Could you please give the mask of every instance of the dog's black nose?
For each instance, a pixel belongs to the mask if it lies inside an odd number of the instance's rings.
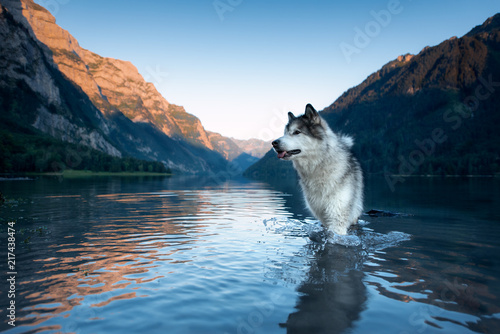
[[[279,140],[276,140],[272,142],[272,146],[275,147],[279,146]]]

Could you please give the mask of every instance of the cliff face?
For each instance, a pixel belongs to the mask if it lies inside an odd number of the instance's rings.
[[[212,132],[208,132],[208,137],[211,143],[215,150],[221,153],[227,160],[231,161],[241,155],[245,151],[241,147],[236,144],[234,140],[223,136],[218,133]]]
[[[205,130],[199,119],[195,116],[186,112],[184,108],[170,103],[158,92],[152,83],[146,82],[132,63],[125,61],[103,57],[81,47],[76,39],[67,31],[58,26],[55,19],[47,10],[30,0],[4,0],[13,16],[27,28],[32,36],[42,42],[46,57],[53,61],[49,62],[87,95],[94,106],[106,117],[115,112],[120,112],[135,123],[150,123],[165,134],[174,139],[182,140],[199,147],[203,147],[218,152],[228,160],[232,160],[244,152],[257,157],[263,156],[262,141],[257,140],[247,141],[239,141]],[[47,99],[57,99],[56,88],[49,89],[48,84],[44,93],[51,94]],[[47,76],[35,78],[39,86],[43,83],[48,83]]]
[[[50,103],[61,103],[59,90],[53,80],[50,72],[46,67],[45,53],[40,48],[38,44],[31,41],[28,29],[17,29],[13,26],[16,22],[11,14],[2,5],[0,12],[3,18],[0,32],[2,41],[2,53],[3,57],[0,59],[3,76],[26,82],[31,89],[45,98]]]
[[[0,68],[0,117],[3,123],[0,130],[9,132],[38,130],[61,140],[91,147],[115,156],[131,156],[142,159],[161,161],[171,168],[188,172],[210,172],[226,168],[227,163],[222,156],[203,145],[203,141],[208,142],[207,136],[199,122],[193,129],[202,133],[191,140],[184,138],[186,123],[179,126],[177,120],[192,116],[178,109],[175,118],[170,115],[173,106],[160,96],[152,84],[146,83],[131,63],[104,58],[81,48],[70,34],[56,25],[53,17],[47,11],[30,0],[3,0],[0,15]]]
[[[56,66],[48,56],[51,52],[33,39],[33,32],[20,15],[21,9],[20,3],[15,1],[5,1],[6,5],[12,5],[13,10],[7,10],[5,6],[1,6],[0,37],[2,44],[0,59],[0,66],[3,70],[0,79],[0,86],[3,90],[20,89],[29,89],[45,101],[38,105],[36,110],[19,110],[20,115],[13,115],[20,117],[22,121],[29,122],[32,126],[57,138],[70,142],[86,145],[114,156],[121,156],[121,153],[106,136],[110,131],[104,119],[97,109],[90,107],[86,110],[76,108],[70,111],[67,99],[75,93],[70,87],[60,85],[63,80],[56,70]],[[27,87],[19,87],[19,82],[23,82]]]
[[[187,134],[190,141],[212,149],[205,131],[196,117],[188,114],[181,108],[171,105],[156,89],[152,83],[146,82],[132,63],[125,61],[103,57],[80,47],[77,40],[69,33],[57,25],[54,18],[48,11],[29,0],[23,0],[21,14],[28,22],[37,38],[51,50],[53,61],[64,75],[82,89],[101,112],[105,114],[118,110],[135,122],[150,122],[163,132],[171,137],[183,137]],[[198,123],[193,128],[192,123]],[[190,122],[183,122],[186,118]],[[175,113],[176,119],[171,113]]]

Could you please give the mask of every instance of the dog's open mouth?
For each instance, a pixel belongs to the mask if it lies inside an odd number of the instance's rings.
[[[295,155],[301,153],[301,150],[297,149],[296,150],[284,151],[277,151],[278,157],[280,159],[288,158],[289,157],[293,155]]]

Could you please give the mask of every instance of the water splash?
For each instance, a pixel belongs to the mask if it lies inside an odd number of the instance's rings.
[[[323,244],[335,244],[350,247],[360,247],[366,250],[377,250],[398,245],[401,242],[411,240],[411,235],[403,232],[396,231],[392,231],[386,234],[375,232],[371,229],[366,227],[370,222],[359,220],[357,225],[357,229],[352,230],[346,235],[341,235],[325,230],[319,221],[315,220],[307,220],[303,221],[295,219],[285,218],[270,218],[263,221],[267,231],[271,233],[280,234],[290,237],[301,237],[308,238],[316,243]]]
[[[286,236],[303,237],[305,232],[309,229],[309,222],[303,222],[299,220],[286,218],[270,218],[263,221],[267,231],[272,233],[285,235]]]

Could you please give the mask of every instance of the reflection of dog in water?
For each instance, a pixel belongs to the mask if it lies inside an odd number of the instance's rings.
[[[343,333],[347,329],[351,327],[353,322],[359,319],[359,315],[363,311],[366,300],[366,288],[362,280],[364,276],[363,272],[359,270],[367,254],[354,247],[347,247],[339,245],[326,244],[322,250],[314,250],[315,254],[307,278],[298,289],[301,295],[296,306],[297,311],[289,315],[286,323],[279,326],[287,328],[287,333]]]
[[[288,115],[289,121],[285,128],[284,136],[276,140],[272,144],[280,159],[291,160],[300,177],[300,182],[308,208],[322,223],[329,231],[344,235],[350,226],[357,223],[358,218],[362,214],[363,200],[363,180],[361,168],[358,162],[351,152],[353,141],[351,137],[334,133],[325,121],[309,103],[303,116],[295,117],[290,111]]]

